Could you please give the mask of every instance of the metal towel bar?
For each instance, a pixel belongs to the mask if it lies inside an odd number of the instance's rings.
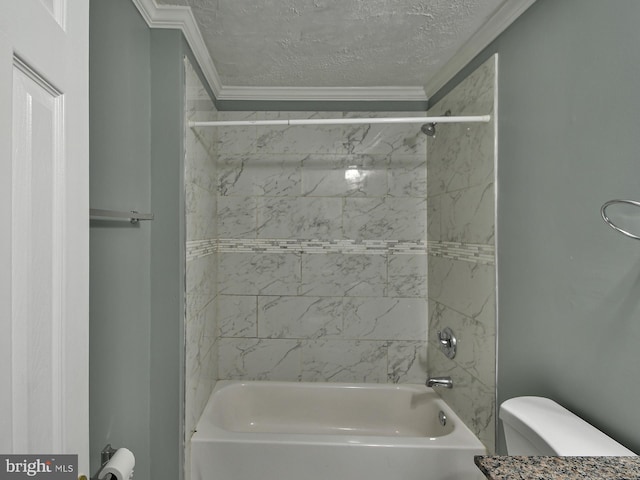
[[[136,224],[142,220],[154,220],[154,215],[150,213],[142,214],[136,211],[129,211],[129,212],[109,210],[97,209],[90,209],[90,219],[125,219],[129,220],[132,224]]]

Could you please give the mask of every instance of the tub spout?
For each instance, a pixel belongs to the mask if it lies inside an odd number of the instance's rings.
[[[453,388],[453,381],[451,377],[445,376],[440,377],[429,377],[426,382],[426,387],[438,387],[449,388],[449,389]]]

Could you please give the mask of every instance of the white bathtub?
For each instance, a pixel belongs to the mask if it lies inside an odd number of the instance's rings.
[[[417,385],[271,382],[239,382],[219,381],[199,421],[191,442],[191,480],[331,480],[348,479],[385,480],[423,480],[484,479],[472,460],[474,455],[487,454],[484,446],[447,406],[432,389]],[[442,427],[438,417],[441,410],[447,417],[446,425]]]

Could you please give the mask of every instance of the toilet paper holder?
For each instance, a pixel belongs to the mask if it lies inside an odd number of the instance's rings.
[[[103,449],[101,452],[101,468],[110,460],[117,450],[111,447],[111,444],[107,444]]]
[[[93,480],[98,480],[99,476],[101,472],[105,466],[113,456],[118,449],[112,448],[111,444],[107,444],[100,453],[101,455],[101,465],[96,474],[90,478]]]
[[[111,444],[107,444],[101,452],[101,465],[97,473],[90,480],[132,480],[135,466],[135,457],[133,453],[126,448],[112,448]]]

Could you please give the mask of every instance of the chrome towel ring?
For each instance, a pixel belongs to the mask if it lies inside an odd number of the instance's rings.
[[[606,208],[614,204],[625,204],[640,207],[640,202],[636,201],[615,199],[616,200],[611,200],[604,203],[601,208],[601,215],[603,219],[610,227],[619,232],[633,239],[640,240],[640,236],[631,233],[619,227],[612,222],[606,213]]]

